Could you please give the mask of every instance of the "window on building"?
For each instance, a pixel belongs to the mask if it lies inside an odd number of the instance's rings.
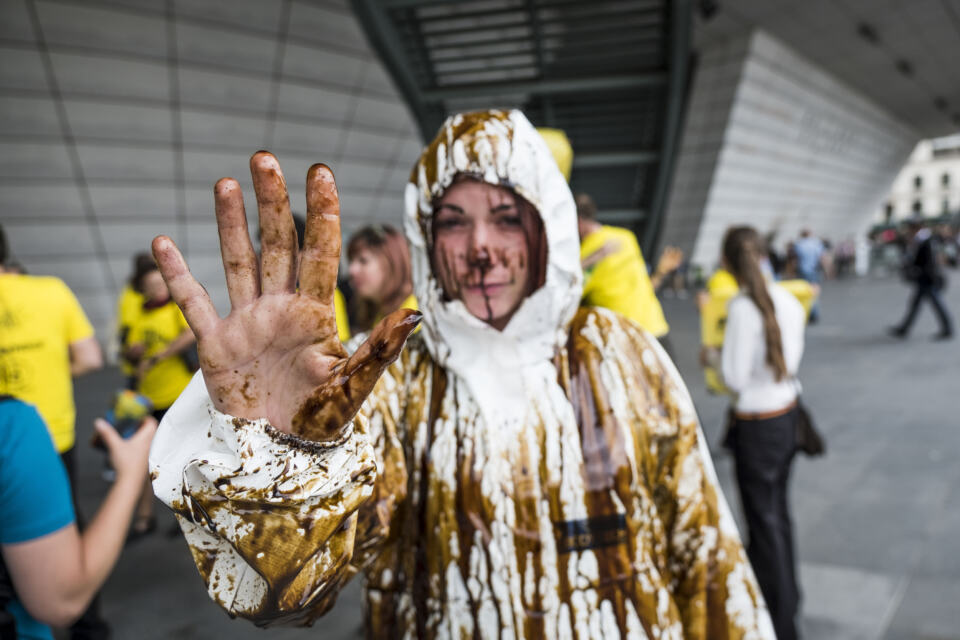
[[[915,202],[914,200],[912,207],[912,211],[915,213],[921,213],[922,211],[922,203],[920,200],[916,200]]]
[[[942,186],[946,187],[950,185],[950,174],[945,172],[942,176]]]
[[[922,176],[917,175],[919,176],[915,176],[914,181],[914,186],[917,190],[921,188],[923,183]]]

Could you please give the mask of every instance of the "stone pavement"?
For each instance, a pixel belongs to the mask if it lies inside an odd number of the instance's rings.
[[[897,281],[864,279],[829,283],[824,290],[821,324],[809,328],[801,374],[806,400],[828,442],[829,455],[817,460],[799,458],[794,468],[793,507],[804,596],[802,628],[807,640],[960,640],[960,450],[960,340],[934,344],[927,339],[936,331],[931,312],[925,308],[910,339],[903,342],[886,337],[884,328],[900,319],[909,290]],[[363,635],[358,583],[351,586],[341,597],[335,610],[312,629],[259,630],[245,621],[230,620],[207,597],[182,538],[163,535],[174,519],[158,504],[160,532],[127,548],[103,592],[103,610],[114,626],[116,639],[234,639],[355,638]],[[726,400],[706,394],[697,364],[698,320],[690,298],[664,300],[677,362],[697,404],[724,489],[735,512],[740,510],[728,456],[717,447]],[[114,370],[87,377],[77,385],[81,501],[89,515],[108,487],[99,477],[102,457],[86,445],[93,420],[121,379]],[[953,313],[960,317],[960,285],[956,284],[946,294]]]

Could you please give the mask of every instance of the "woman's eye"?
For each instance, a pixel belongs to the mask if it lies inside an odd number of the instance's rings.
[[[502,215],[498,220],[499,224],[509,227],[522,227],[522,219],[520,215]]]
[[[458,217],[451,217],[447,218],[440,218],[435,221],[435,225],[436,225],[438,229],[452,229],[457,228],[463,225],[464,223],[462,219]]]

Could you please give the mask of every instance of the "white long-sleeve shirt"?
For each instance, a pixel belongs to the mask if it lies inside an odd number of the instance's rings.
[[[787,407],[796,399],[798,388],[795,378],[802,356],[804,343],[805,311],[796,298],[777,284],[768,284],[768,290],[774,304],[776,317],[780,329],[783,352],[788,375],[779,381],[775,379],[773,370],[766,362],[767,355],[762,316],[754,302],[743,292],[729,302],[722,356],[722,371],[725,383],[736,394],[735,409],[740,412],[759,413],[774,411]]]

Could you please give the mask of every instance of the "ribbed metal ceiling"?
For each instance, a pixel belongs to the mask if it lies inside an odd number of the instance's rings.
[[[364,29],[414,113],[424,140],[430,139],[446,115],[460,111],[498,107],[521,107],[536,125],[564,129],[575,149],[572,189],[590,193],[600,206],[603,219],[643,231],[647,250],[656,243],[656,223],[663,208],[686,88],[690,2],[661,0],[483,0],[354,0],[353,5]]]

